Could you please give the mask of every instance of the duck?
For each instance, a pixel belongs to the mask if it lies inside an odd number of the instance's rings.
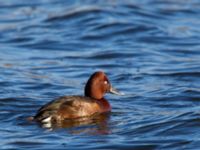
[[[85,117],[89,117],[98,114],[106,113],[111,111],[111,106],[109,102],[104,98],[105,93],[110,93],[118,95],[122,95],[124,94],[120,92],[114,88],[113,87],[110,82],[106,74],[102,71],[97,71],[92,74],[88,80],[85,86],[84,92],[84,96],[77,95],[65,96],[60,97],[46,104],[39,109],[33,119],[38,122],[44,124],[58,123],[67,119],[75,119]]]

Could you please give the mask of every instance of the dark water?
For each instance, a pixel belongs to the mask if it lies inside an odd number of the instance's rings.
[[[200,39],[200,0],[135,0],[131,1],[103,0],[70,1],[60,0],[36,0],[32,1],[22,0],[6,0],[0,2],[0,123],[0,149],[39,149],[124,149],[144,150],[165,149],[176,150],[189,149],[200,149],[200,144]],[[77,94],[83,94],[84,85],[90,74],[98,70],[104,70],[108,75],[113,85],[126,94],[125,96],[106,95],[113,108],[110,117],[100,123],[90,123],[78,126],[63,128],[51,131],[42,128],[36,124],[26,121],[26,117],[34,114],[40,106],[59,96]]]

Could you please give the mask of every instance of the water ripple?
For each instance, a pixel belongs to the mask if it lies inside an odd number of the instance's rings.
[[[14,0],[12,1],[2,1],[0,5],[0,44],[1,48],[0,55],[0,106],[0,114],[1,125],[0,129],[1,149],[101,149],[143,149],[147,150],[162,149],[197,149],[199,145],[199,122],[200,86],[198,81],[200,76],[199,68],[200,64],[199,46],[200,32],[199,10],[200,4],[198,0],[184,0],[180,1],[166,0],[121,1],[117,0],[86,1],[44,0],[27,1],[23,0]],[[36,123],[27,121],[27,117],[33,116],[42,105],[60,96],[67,95],[84,95],[84,86],[90,74],[98,70],[105,70],[113,86],[126,94],[120,97],[108,94],[106,96],[112,106],[112,112],[109,117],[103,120],[97,118],[89,122],[75,123],[67,123],[62,128],[58,127],[51,131],[43,128]]]

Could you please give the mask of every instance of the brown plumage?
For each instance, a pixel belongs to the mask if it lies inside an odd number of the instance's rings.
[[[34,117],[34,121],[35,120],[42,123],[47,123],[58,122],[62,121],[66,119],[73,119],[83,117],[91,116],[95,114],[106,112],[109,112],[111,109],[109,102],[105,99],[103,97],[106,92],[111,92],[117,94],[117,91],[113,89],[109,81],[104,72],[98,71],[100,72],[95,72],[89,79],[85,87],[85,96],[64,96],[50,102],[40,108],[37,113]]]

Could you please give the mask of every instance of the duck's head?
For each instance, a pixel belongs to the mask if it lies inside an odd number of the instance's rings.
[[[90,97],[96,99],[102,99],[106,92],[107,93],[112,93],[114,94],[121,95],[123,94],[117,91],[117,90],[112,87],[105,73],[101,71],[99,71],[94,73],[93,73],[88,80],[85,87],[85,96]]]

